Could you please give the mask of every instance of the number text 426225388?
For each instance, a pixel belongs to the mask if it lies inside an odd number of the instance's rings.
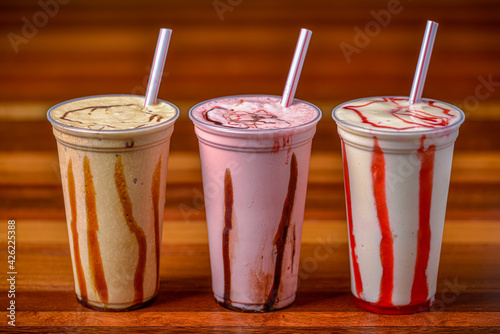
[[[9,283],[9,287],[7,292],[7,296],[9,301],[7,308],[8,313],[7,314],[8,324],[12,326],[16,326],[15,322],[16,320],[16,306],[15,302],[16,284],[16,277],[17,273],[16,268],[16,261],[15,257],[16,253],[15,243],[16,239],[16,224],[15,220],[8,220],[7,245],[7,252],[8,256],[7,261],[7,280]]]

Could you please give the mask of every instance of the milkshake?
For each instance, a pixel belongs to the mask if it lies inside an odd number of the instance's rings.
[[[287,108],[280,106],[280,97],[274,96],[255,95],[226,97],[206,101],[193,107],[190,112],[199,141],[207,222],[208,228],[213,292],[217,302],[228,309],[247,312],[268,312],[289,306],[295,299],[300,249],[311,145],[317,123],[321,117],[321,111],[311,104],[295,99],[293,104]]]
[[[458,135],[458,130],[464,119],[464,114],[454,106],[434,100],[422,99],[421,103],[410,105],[407,97],[373,97],[343,103],[334,109],[332,115],[337,124],[342,146],[350,252],[351,276],[351,288],[357,305],[370,311],[391,314],[413,313],[430,307],[434,301],[454,143]]]
[[[158,100],[157,104],[143,108],[144,97],[125,95],[108,95],[82,98],[64,102],[51,108],[48,113],[48,118],[52,125],[58,148],[76,294],[80,303],[89,308],[106,311],[119,311],[136,309],[149,305],[155,300],[159,286],[159,270],[168,155],[170,141],[175,121],[179,114],[178,109],[170,103]]]

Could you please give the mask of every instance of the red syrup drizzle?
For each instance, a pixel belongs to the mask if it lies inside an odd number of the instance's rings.
[[[426,150],[424,147],[425,134],[421,138],[421,145],[417,153],[421,161],[419,199],[419,224],[417,254],[414,278],[411,294],[411,304],[417,304],[424,303],[428,297],[428,287],[426,271],[429,259],[431,238],[430,215],[433,183],[434,165],[435,145],[430,145]]]
[[[353,229],[352,210],[351,201],[350,184],[348,164],[345,147],[345,142],[341,138],[342,146],[344,179],[347,211],[348,224],[349,230],[349,236],[351,252],[352,267],[354,276],[356,293],[358,298],[361,298],[363,293],[363,288],[357,256],[355,252],[356,247],[356,243]]]
[[[291,139],[292,135],[290,133],[289,135],[277,136],[274,140],[274,142],[272,150],[273,153],[277,153],[282,148],[288,148],[288,152],[287,152],[289,155],[291,148]],[[287,161],[289,160],[288,154],[287,156]]]
[[[293,133],[291,134],[285,135],[281,135],[279,134],[275,136],[274,142],[272,150],[273,153],[276,153],[280,151],[280,149],[286,149],[287,152],[286,165],[290,159],[290,154],[292,150],[292,139]]]
[[[442,116],[434,115],[417,109],[409,108],[409,104],[400,104],[401,101],[409,102],[407,98],[381,98],[381,100],[374,100],[361,105],[347,105],[342,108],[355,112],[360,117],[362,122],[366,124],[369,124],[375,127],[399,130],[405,130],[419,128],[436,128],[449,125],[449,118],[454,116],[449,109],[435,105],[436,101],[428,101],[429,106],[441,109],[446,116]],[[396,127],[375,123],[371,121],[359,109],[370,105],[385,102],[393,103],[394,105],[393,109],[387,111],[388,114],[409,125],[405,127]]]
[[[383,270],[382,274],[380,291],[378,303],[382,306],[393,306],[392,301],[393,286],[394,262],[393,243],[392,232],[390,226],[386,195],[385,168],[385,161],[384,154],[379,146],[377,137],[374,137],[374,149],[371,168],[373,183],[373,188],[377,214],[378,219],[382,236],[380,244],[380,256]]]
[[[396,307],[392,303],[394,259],[392,233],[390,229],[385,190],[385,161],[383,153],[378,144],[378,139],[374,137],[375,143],[372,164],[372,173],[377,214],[382,234],[382,240],[380,246],[381,259],[383,270],[379,300],[375,303],[371,303],[360,300],[356,300],[357,305],[373,312],[392,314],[403,314],[416,312],[431,306],[433,300],[427,300],[429,291],[426,272],[429,260],[431,235],[430,220],[434,167],[435,145],[431,145],[425,150],[424,143],[426,137],[424,134],[421,138],[421,144],[417,154],[421,162],[421,166],[419,178],[419,226],[417,246],[417,257],[415,267],[415,271],[411,294],[411,301],[408,306]]]

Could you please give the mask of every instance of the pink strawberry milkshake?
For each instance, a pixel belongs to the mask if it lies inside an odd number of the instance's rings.
[[[298,100],[285,109],[280,104],[280,97],[274,96],[254,95],[224,97],[203,102],[193,107],[190,112],[199,141],[209,239],[213,291],[217,302],[228,309],[249,312],[267,312],[283,308],[293,303],[297,287],[297,279],[311,145],[317,123],[321,117],[321,111],[311,104]]]

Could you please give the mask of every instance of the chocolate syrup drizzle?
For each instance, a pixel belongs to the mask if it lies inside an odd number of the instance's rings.
[[[161,246],[161,238],[160,219],[162,218],[159,213],[160,209],[160,196],[161,174],[161,156],[154,170],[151,189],[153,205],[154,216],[155,238],[156,265],[157,271],[157,278],[156,287],[158,290],[159,284],[160,258]]]
[[[101,106],[89,106],[77,109],[66,111],[59,119],[74,123],[85,124],[84,122],[76,120],[70,119],[67,117],[71,114],[75,112],[88,110],[88,115],[95,111],[99,109],[105,109],[106,112],[113,108],[124,107],[139,106],[131,103],[130,104]],[[145,108],[141,107],[138,111],[145,114],[150,115],[148,122],[151,122],[156,119],[156,122],[160,122],[165,118],[162,116],[154,113]],[[103,125],[99,130],[107,128],[117,128],[111,125]],[[145,126],[148,124],[141,124],[132,128],[140,128]],[[88,125],[87,128],[92,128],[92,125]]]
[[[274,239],[274,244],[276,248],[276,253],[275,270],[273,284],[266,301],[265,306],[265,311],[272,311],[277,300],[281,279],[284,255],[284,252],[288,230],[291,224],[291,217],[294,205],[295,195],[297,184],[298,173],[297,160],[294,152],[292,155],[290,167],[290,176],[287,195],[283,207],[282,215],[277,232]]]
[[[134,279],[134,287],[135,291],[134,298],[134,303],[143,303],[143,290],[147,250],[147,243],[145,234],[141,227],[138,224],[133,215],[132,204],[127,190],[127,186],[125,178],[124,167],[120,156],[119,155],[115,165],[115,183],[123,210],[125,220],[129,229],[136,237],[138,244],[139,252]]]
[[[292,250],[291,267],[290,266],[291,272],[292,274],[293,272],[294,266],[294,262],[296,251],[296,225],[295,228],[292,230],[293,232],[291,244]]]
[[[224,108],[217,106],[203,112],[202,113],[203,117],[208,121],[220,126],[245,128],[250,129],[258,129],[264,127],[275,126],[278,124],[286,124],[286,126],[290,126],[289,122],[281,119],[269,112],[262,109],[255,111],[244,111]],[[216,111],[222,112],[221,116],[225,121],[225,125],[223,122],[216,120],[212,114],[216,114]]]
[[[73,243],[76,274],[81,296],[79,300],[84,306],[94,309],[108,311],[120,311],[136,309],[153,303],[156,297],[143,303],[143,287],[145,271],[147,246],[145,234],[133,217],[132,206],[127,189],[121,156],[119,156],[115,165],[115,182],[126,221],[130,230],[137,238],[139,249],[139,257],[134,278],[134,304],[125,309],[106,308],[109,301],[107,284],[104,273],[101,253],[97,233],[99,226],[97,218],[95,191],[89,159],[85,155],[83,165],[85,185],[85,201],[87,216],[87,237],[90,273],[94,288],[97,292],[104,307],[98,307],[89,303],[85,277],[81,261],[77,224],[76,197],[75,183],[71,159],[69,161],[67,173],[68,177],[68,191],[71,210],[71,231]],[[160,207],[161,161],[161,156],[153,174],[151,192],[153,201],[157,273],[159,273],[161,241],[160,219],[159,212]],[[157,275],[156,287],[159,287],[159,275]]]
[[[96,207],[95,190],[93,182],[93,178],[88,157],[85,155],[83,164],[84,168],[85,190],[85,197],[87,216],[87,239],[89,254],[89,264],[91,276],[100,299],[104,304],[108,304],[108,291],[104,273],[102,260],[99,243],[97,235],[97,231],[99,230]]]
[[[225,205],[224,226],[222,240],[223,257],[224,273],[224,303],[227,305],[231,305],[230,295],[231,289],[231,278],[230,255],[230,242],[229,238],[232,227],[233,194],[233,189],[232,182],[231,173],[228,167],[225,172],[224,183],[224,199]]]
[[[278,299],[279,287],[280,287],[285,249],[288,231],[291,225],[291,216],[293,211],[298,175],[298,166],[295,154],[293,152],[290,167],[290,176],[287,195],[284,204],[281,219],[273,243],[275,247],[276,256],[273,283],[265,303],[262,310],[264,312],[269,312],[275,310],[275,305]],[[230,232],[232,228],[233,196],[233,188],[230,170],[226,168],[224,182],[225,209],[224,222],[224,228],[222,234],[222,246],[224,273],[224,300],[221,305],[232,310],[245,311],[245,310],[233,306],[230,298],[231,288],[230,244]],[[292,266],[295,253],[295,230],[293,235]]]
[[[86,282],[82,265],[81,261],[79,241],[78,230],[77,212],[75,182],[72,165],[72,160],[69,160],[67,172],[68,182],[68,191],[70,203],[71,211],[71,231],[73,243],[74,262],[76,271],[76,275],[80,292],[81,299],[84,301],[88,301]]]

